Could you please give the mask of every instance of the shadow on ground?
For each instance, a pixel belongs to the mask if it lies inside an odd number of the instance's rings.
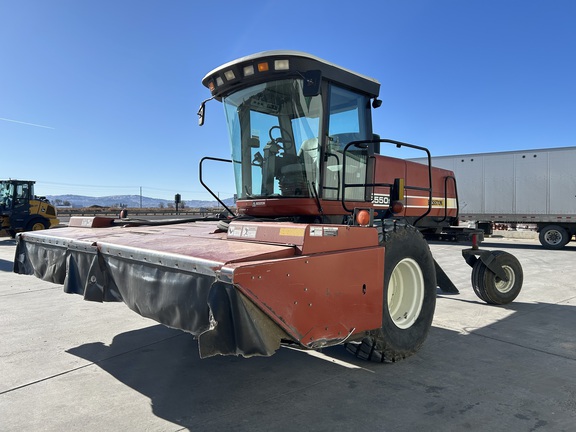
[[[378,364],[359,361],[350,356],[342,346],[324,349],[323,354],[364,368],[352,369],[314,358],[303,353],[283,348],[270,358],[214,357],[200,360],[196,341],[188,334],[158,326],[154,326],[117,335],[109,347],[97,341],[70,349],[69,353],[92,362],[123,383],[149,398],[155,415],[185,428],[207,430],[348,430],[372,426],[369,430],[460,430],[478,427],[484,430],[535,430],[541,427],[559,430],[574,424],[576,399],[576,337],[576,316],[574,307],[569,305],[514,303],[505,307],[513,313],[506,318],[491,325],[464,333],[433,327],[426,343],[415,356],[395,364]],[[134,346],[133,340],[157,340],[158,331],[166,335],[162,341],[130,351],[123,347]]]
[[[13,261],[3,260],[5,259],[0,259],[0,271],[8,272],[12,272],[13,270]]]

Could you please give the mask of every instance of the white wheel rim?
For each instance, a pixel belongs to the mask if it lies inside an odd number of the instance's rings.
[[[387,295],[387,302],[389,315],[396,326],[401,329],[406,329],[412,326],[417,319],[421,311],[424,297],[424,280],[421,268],[416,261],[410,258],[405,258],[398,263],[392,272],[388,286]]]
[[[501,293],[508,293],[513,287],[515,283],[515,274],[511,267],[503,265],[502,268],[506,274],[508,281],[503,280],[496,277],[495,284],[495,288]]]

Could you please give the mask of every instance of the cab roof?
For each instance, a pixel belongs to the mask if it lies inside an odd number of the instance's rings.
[[[374,79],[339,66],[307,53],[287,50],[275,50],[262,52],[237,59],[227,63],[212,70],[203,78],[202,82],[211,92],[212,96],[219,100],[240,89],[264,82],[293,77],[303,77],[304,72],[317,70],[321,71],[323,79],[338,83],[349,88],[366,94],[371,98],[377,97],[379,93],[380,83]]]

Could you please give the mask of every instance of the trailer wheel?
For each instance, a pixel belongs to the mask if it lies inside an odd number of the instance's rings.
[[[496,304],[501,305],[510,303],[519,295],[523,281],[523,270],[518,260],[512,255],[503,251],[493,251],[496,265],[500,265],[508,277],[508,281],[501,279],[485,265],[483,261],[479,259],[474,263],[471,279],[474,290],[478,297],[489,304]]]
[[[433,259],[428,245],[421,234],[411,225],[394,225],[385,228],[383,237],[385,248],[384,283],[383,316],[382,328],[374,332],[359,342],[346,344],[347,350],[360,359],[381,362],[394,362],[408,357],[416,352],[427,338],[432,322],[436,299],[436,278]]]
[[[567,230],[564,227],[556,225],[548,225],[541,230],[539,236],[539,240],[543,247],[550,249],[561,249],[570,241],[570,237]]]

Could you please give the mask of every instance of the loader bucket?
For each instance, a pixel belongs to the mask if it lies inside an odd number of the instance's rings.
[[[309,349],[340,343],[382,325],[383,248],[378,246],[377,232],[372,229],[343,226],[298,225],[289,223],[266,223],[232,222],[227,232],[218,232],[215,223],[203,222],[163,226],[114,226],[94,228],[103,224],[75,222],[71,227],[48,231],[23,233],[18,236],[14,268],[17,273],[32,274],[41,279],[63,285],[65,292],[80,294],[85,300],[101,302],[122,301],[132,310],[167,326],[189,332],[198,338],[201,358],[215,355],[270,356],[283,343],[293,343]],[[356,272],[349,271],[352,262]]]

